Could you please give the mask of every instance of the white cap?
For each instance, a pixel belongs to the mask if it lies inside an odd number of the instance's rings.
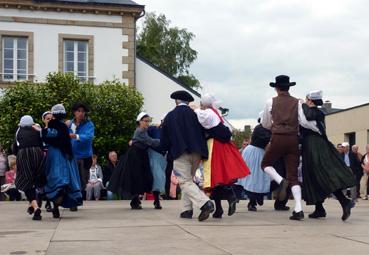
[[[136,121],[141,121],[144,116],[150,116],[145,112],[140,112],[136,119]]]
[[[58,105],[54,105],[51,110],[52,114],[66,114],[66,112],[65,107],[61,104],[56,104]]]
[[[29,115],[23,115],[25,116],[21,117],[20,121],[19,126],[23,127],[35,125],[34,124],[33,118]]]
[[[340,144],[344,147],[348,147],[349,145],[349,143],[348,142],[344,142]]]
[[[323,94],[322,90],[314,90],[316,91],[312,91],[308,93],[306,97],[311,100],[322,100],[323,96]]]
[[[203,106],[208,106],[215,107],[215,104],[218,103],[219,103],[213,95],[209,93],[207,93],[201,96],[201,102]]]

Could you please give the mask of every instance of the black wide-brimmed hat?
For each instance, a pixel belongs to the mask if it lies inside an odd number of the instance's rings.
[[[79,108],[83,108],[85,112],[89,112],[90,111],[89,107],[85,104],[81,102],[79,102],[75,103],[72,107],[72,111],[74,112],[78,110]]]
[[[289,76],[285,75],[280,75],[275,78],[275,82],[270,82],[270,86],[273,87],[288,87],[296,85],[296,82],[290,82],[290,80]]]
[[[177,91],[173,92],[170,96],[170,98],[175,99],[176,99],[188,102],[193,102],[194,100],[194,99],[191,94],[186,91],[182,90]]]

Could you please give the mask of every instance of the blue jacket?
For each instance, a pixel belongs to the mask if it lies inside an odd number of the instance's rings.
[[[78,128],[77,126],[76,133],[79,137],[79,140],[75,139],[71,139],[72,145],[73,154],[77,160],[80,159],[92,157],[93,153],[92,145],[94,136],[94,125],[92,121],[88,119],[79,124]],[[70,133],[73,133],[71,127],[74,120],[73,118],[69,126],[68,125]]]
[[[208,158],[208,151],[207,144],[203,127],[200,124],[194,111],[189,107],[185,105],[178,105],[175,109],[168,113],[164,120],[162,128],[161,138],[160,143],[161,141],[160,147],[164,150],[169,151],[175,160],[184,153],[197,153],[201,155],[203,159]]]

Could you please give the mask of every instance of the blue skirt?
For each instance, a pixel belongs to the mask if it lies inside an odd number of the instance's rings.
[[[165,184],[166,180],[165,171],[167,164],[166,158],[161,154],[149,148],[148,150],[148,154],[149,158],[151,171],[153,176],[153,186],[152,191],[156,191],[163,192],[165,191]]]
[[[252,145],[248,145],[243,151],[242,156],[247,165],[251,171],[250,175],[249,175],[244,178],[238,180],[237,184],[241,185],[247,191],[255,193],[265,194],[270,192],[270,182],[271,182],[270,178],[261,168],[261,164],[264,154],[265,150]]]
[[[80,180],[78,169],[75,159],[70,160],[65,157],[58,148],[50,146],[48,150],[46,162],[46,173],[47,183],[44,189],[46,195],[51,201],[55,201],[59,196],[63,196],[63,201],[61,205],[62,207],[69,208],[78,206],[82,204],[82,198]]]

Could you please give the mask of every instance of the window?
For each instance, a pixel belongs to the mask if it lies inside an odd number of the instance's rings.
[[[22,80],[26,80],[28,75],[28,69],[27,71],[28,62],[27,58],[28,54],[28,38],[23,37],[2,36],[2,45],[3,53],[2,51],[3,60],[2,67],[3,65],[2,72],[2,80],[9,81]]]
[[[64,40],[64,72],[74,73],[74,75],[78,76],[82,80],[86,81],[89,77],[88,72],[88,42],[86,41]]]
[[[94,83],[94,35],[67,34],[59,34],[58,45],[58,68],[59,72],[72,73],[79,78],[84,81]]]
[[[348,142],[350,145],[351,146],[356,144],[356,133],[354,132],[350,133],[345,133],[344,136],[345,137],[344,140]]]

